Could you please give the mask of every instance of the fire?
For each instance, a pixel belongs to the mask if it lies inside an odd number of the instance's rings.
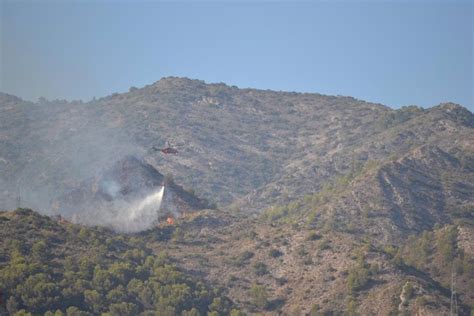
[[[168,217],[166,221],[168,225],[173,225],[174,223],[174,219],[172,217]]]

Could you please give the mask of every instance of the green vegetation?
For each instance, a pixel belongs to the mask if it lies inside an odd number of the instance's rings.
[[[254,253],[249,251],[245,251],[243,252],[237,256],[231,258],[231,264],[237,267],[241,267],[249,263],[249,261],[254,255]]]
[[[311,232],[307,237],[306,239],[309,241],[313,241],[321,239],[322,237],[321,235],[315,232]]]
[[[167,159],[159,152],[146,154],[155,165],[166,162],[166,171],[174,171],[176,180],[190,189],[180,192],[190,198],[195,187],[199,196],[217,201],[223,207],[234,200],[236,204],[228,216],[218,210],[212,223],[205,218],[195,222],[177,220],[176,224],[133,235],[120,235],[103,228],[87,228],[69,224],[58,224],[22,209],[13,214],[0,214],[0,289],[5,290],[5,307],[11,314],[58,315],[154,315],[156,310],[161,315],[243,315],[211,284],[228,286],[228,294],[252,311],[266,308],[275,314],[301,309],[308,313],[308,304],[317,303],[310,314],[387,314],[387,305],[367,312],[378,293],[384,293],[384,304],[393,297],[393,310],[398,314],[401,281],[411,280],[416,290],[411,304],[426,305],[428,310],[445,306],[451,271],[455,272],[460,306],[473,305],[474,265],[470,244],[463,249],[456,238],[466,244],[465,232],[453,225],[418,233],[434,224],[472,225],[472,177],[474,157],[470,144],[474,115],[453,103],[427,109],[408,107],[396,110],[350,98],[244,89],[179,78],[167,78],[141,89],[130,88],[131,94],[117,94],[86,104],[41,101],[41,112],[36,104],[1,95],[2,190],[0,199],[7,197],[12,206],[16,188],[28,181],[29,191],[55,189],[58,196],[78,187],[77,169],[70,166],[78,152],[87,152],[88,144],[95,132],[110,140],[132,139],[143,151],[153,146],[165,146],[167,139],[184,150],[174,159]],[[361,239],[379,245],[387,240],[394,245],[376,251],[361,249],[348,256]],[[124,149],[111,140],[106,149],[117,160]],[[247,215],[266,209],[259,222]],[[255,280],[266,284],[248,289]],[[268,302],[267,293],[274,295],[276,299]],[[211,285],[197,279],[201,274]],[[167,183],[175,185],[171,177],[167,176]],[[264,292],[265,303],[258,303]]]
[[[440,254],[443,261],[448,263],[452,261],[457,255],[457,246],[458,228],[455,226],[448,226],[443,229],[437,231],[436,238],[436,244],[437,252]]]
[[[434,273],[445,275],[445,279],[449,276],[453,267],[456,273],[468,277],[474,277],[474,260],[465,255],[458,247],[457,243],[458,235],[458,230],[457,226],[451,225],[447,225],[434,231],[425,231],[418,236],[413,236],[409,238],[405,246],[399,251],[399,255],[405,264],[415,267],[422,270],[430,270]]]
[[[423,231],[421,234],[408,238],[405,244],[398,249],[391,247],[385,247],[384,251],[393,257],[393,262],[403,270],[409,269],[413,267],[427,274],[446,288],[450,289],[451,277],[453,271],[457,280],[456,285],[458,293],[471,293],[474,289],[474,282],[467,281],[474,279],[474,258],[465,254],[458,246],[458,227],[454,225],[447,225],[443,227],[438,226],[432,231]],[[407,298],[413,297],[413,283],[407,282],[404,288]],[[426,298],[422,298],[416,297],[419,306],[425,304]]]
[[[294,220],[294,216],[301,214],[301,211],[305,209],[303,207],[305,203],[299,200],[290,202],[288,204],[281,206],[273,206],[268,208],[263,211],[261,217],[263,221],[271,223],[292,224],[298,224]],[[289,200],[286,197],[285,200]]]
[[[356,313],[357,307],[357,303],[353,296],[349,296],[347,300],[347,307],[346,314],[350,316],[354,316],[357,315],[357,311]]]
[[[402,108],[392,112],[388,112],[383,114],[380,118],[378,122],[380,128],[388,128],[405,122],[416,116],[422,112],[423,112],[423,108],[416,106],[403,106]]]
[[[367,247],[363,247],[355,250],[353,257],[357,262],[356,266],[349,270],[347,281],[347,285],[350,293],[353,293],[363,289],[368,283],[370,279],[370,271],[365,259],[366,252],[368,251]]]
[[[246,314],[245,313],[241,311],[236,309],[232,309],[230,313],[230,316],[246,316]]]
[[[319,316],[321,315],[319,305],[317,304],[313,304],[310,310],[310,311],[309,315],[312,316]]]
[[[322,239],[320,243],[318,248],[320,249],[318,250],[326,250],[331,248],[330,244],[330,240],[328,239]]]
[[[268,269],[265,263],[261,262],[258,262],[254,264],[254,271],[257,276],[262,276],[268,273]]]
[[[264,309],[268,304],[268,297],[267,290],[263,285],[253,284],[250,290],[252,299],[255,306],[261,309]]]
[[[369,279],[369,272],[366,268],[362,266],[358,266],[350,270],[348,275],[347,282],[348,288],[350,292],[354,292],[362,289],[368,283]]]
[[[350,231],[354,230],[354,223],[342,221],[338,217],[336,221],[337,212],[328,206],[330,202],[338,200],[346,194],[351,184],[356,178],[373,170],[380,166],[380,162],[373,160],[369,160],[365,162],[353,161],[351,164],[348,172],[339,176],[322,186],[320,190],[313,194],[306,194],[303,198],[293,201],[286,205],[273,206],[265,209],[261,216],[262,220],[266,222],[273,223],[290,224],[297,223],[299,218],[304,214],[307,224],[311,227],[316,227],[320,229],[325,233],[335,230],[344,231]],[[367,224],[370,213],[367,205],[362,211],[362,216]],[[316,233],[311,234],[313,235],[308,236],[308,240],[316,240],[322,237]]]
[[[2,240],[0,252],[6,255],[0,257],[0,288],[4,289],[7,300],[7,309],[11,314],[26,315],[22,310],[37,314],[59,315],[63,313],[70,315],[85,315],[107,313],[111,315],[137,315],[151,311],[161,311],[163,315],[175,315],[184,312],[191,316],[193,310],[200,314],[204,314],[208,312],[229,313],[232,304],[229,300],[208,288],[201,282],[185,274],[172,265],[172,260],[165,253],[155,256],[136,237],[115,234],[103,228],[88,228],[70,224],[58,225],[48,218],[27,210],[19,210],[13,213],[0,213],[4,219],[1,223]]]

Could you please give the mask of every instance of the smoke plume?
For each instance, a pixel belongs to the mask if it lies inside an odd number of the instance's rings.
[[[165,188],[166,187],[162,186],[157,190],[146,195],[142,198],[135,199],[131,201],[119,200],[113,200],[105,203],[97,209],[97,204],[94,208],[87,207],[71,216],[72,223],[91,225],[100,225],[109,227],[121,232],[137,232],[149,229],[157,222],[160,212],[160,208],[162,201]]]

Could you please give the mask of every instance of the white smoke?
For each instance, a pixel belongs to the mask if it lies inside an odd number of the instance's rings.
[[[107,194],[108,194],[113,198],[115,198],[119,192],[121,188],[119,184],[114,181],[103,181],[105,182],[101,183],[101,186]]]
[[[14,145],[4,142],[0,144],[0,209],[13,209],[19,206],[32,209],[43,214],[55,214],[52,203],[69,192],[75,189],[85,180],[95,177],[112,166],[116,162],[118,157],[125,157],[129,155],[144,156],[147,148],[137,142],[136,138],[124,127],[128,124],[125,120],[120,126],[110,123],[122,115],[118,107],[113,107],[105,100],[101,102],[82,104],[62,102],[62,101],[38,104],[18,105],[20,126],[24,129],[20,135],[15,127],[5,133]],[[108,194],[113,198],[117,193],[117,187],[110,183]],[[62,210],[61,215],[67,217],[71,214]],[[0,119],[0,123],[9,121],[8,117]],[[21,197],[21,205],[16,201]]]
[[[164,185],[158,192],[151,194],[146,197],[135,206],[131,208],[128,219],[133,222],[145,220],[157,214],[157,212],[152,210],[159,210],[162,200],[164,192]]]
[[[95,212],[92,217],[85,214],[74,214],[71,222],[89,225],[96,225],[107,226],[117,231],[124,232],[137,232],[149,229],[157,222],[165,188],[163,185],[160,189],[149,194],[143,198],[132,202],[116,201],[112,201],[108,203],[107,207],[102,207],[100,212]]]

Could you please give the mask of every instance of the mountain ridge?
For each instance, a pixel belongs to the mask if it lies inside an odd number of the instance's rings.
[[[40,233],[45,243],[56,243],[51,231],[63,231],[62,240],[71,245],[89,238],[102,257],[94,259],[95,267],[58,260],[57,270],[65,271],[74,284],[74,303],[87,313],[130,308],[141,310],[171,308],[181,310],[193,307],[182,300],[180,304],[162,303],[143,279],[143,273],[166,278],[160,271],[168,271],[160,258],[166,253],[170,263],[185,275],[200,279],[187,285],[202,289],[199,281],[224,290],[225,297],[194,296],[196,307],[202,313],[219,310],[226,315],[232,305],[248,313],[321,314],[447,314],[450,308],[450,282],[455,276],[461,314],[467,314],[474,301],[474,241],[474,114],[459,105],[445,102],[426,110],[412,105],[397,110],[348,97],[237,88],[221,84],[208,84],[196,80],[169,78],[150,85],[87,102],[47,101],[33,103],[0,93],[0,208],[13,209],[21,196],[21,207],[31,207],[43,214],[55,214],[51,203],[68,192],[81,189],[86,180],[88,196],[94,196],[100,179],[123,182],[125,192],[134,187],[141,198],[158,187],[164,177],[183,185],[182,192],[217,203],[212,210],[199,210],[168,224],[146,226],[143,231],[124,234],[109,231],[102,227],[88,227],[46,218],[31,211],[0,212],[0,224],[7,238],[21,240],[26,245],[32,245]],[[9,285],[8,292],[22,308],[35,308],[27,289],[13,287],[11,276],[24,256],[30,270],[18,277],[32,284],[45,282],[44,272],[33,269],[38,253],[10,242],[0,245],[0,281]],[[113,168],[130,155],[139,157],[161,176],[150,178],[141,163],[127,177],[129,168]],[[121,281],[117,288],[103,288],[93,278],[103,277],[104,266]],[[120,277],[120,269],[106,258],[113,256],[134,268],[126,279]],[[116,306],[116,295],[128,293],[131,305]],[[176,155],[165,154],[160,149],[168,145],[178,150]],[[63,288],[63,281],[54,279],[47,288]],[[58,243],[54,247],[62,257],[62,246]],[[42,299],[54,299],[52,291]],[[111,170],[114,176],[100,178]],[[140,279],[128,284],[130,276]],[[146,249],[147,260],[139,249]],[[46,302],[38,308],[48,310]]]
[[[23,139],[18,139],[16,143],[21,144],[28,136],[46,148],[51,147],[54,152],[76,145],[91,150],[81,143],[88,142],[102,150],[104,146],[120,147],[124,154],[145,154],[156,167],[164,167],[165,173],[173,174],[183,184],[194,189],[198,187],[197,182],[189,179],[188,175],[195,179],[207,174],[212,178],[201,183],[202,191],[197,193],[208,199],[216,199],[219,204],[227,204],[250,193],[279,178],[282,185],[290,188],[289,196],[294,195],[290,184],[274,171],[283,167],[289,175],[303,169],[316,170],[316,176],[324,180],[327,174],[344,172],[352,159],[364,159],[365,153],[358,153],[359,157],[339,157],[340,149],[348,150],[362,140],[367,141],[378,133],[382,139],[373,144],[385,142],[386,129],[408,122],[419,117],[418,121],[431,116],[431,126],[436,120],[445,119],[446,128],[453,128],[451,122],[459,116],[464,117],[464,123],[473,125],[472,113],[449,102],[426,110],[415,107],[394,110],[387,107],[346,97],[342,98],[324,95],[249,89],[240,89],[221,84],[207,84],[203,81],[172,77],[160,80],[148,86],[125,93],[112,95],[86,103],[43,100],[41,104],[22,102],[19,110],[6,110],[5,106],[11,102],[18,103],[19,99],[8,97],[8,102],[0,102],[5,114],[0,126],[8,134],[2,138],[9,143],[8,126],[13,122],[18,126],[11,130],[11,138],[20,135],[25,135]],[[182,153],[175,160],[146,152],[154,145],[160,145],[169,140],[183,147]],[[313,185],[308,179],[303,191],[309,193],[318,190],[320,184]],[[221,174],[225,177],[241,175],[237,185],[220,178],[217,174]],[[8,150],[0,153],[6,164],[15,165],[10,158],[3,156],[15,153]],[[399,143],[414,136],[407,131],[394,140]],[[314,163],[315,159],[333,159],[334,163],[323,162],[322,168]],[[75,160],[66,153],[57,153],[58,160]],[[53,139],[66,139],[70,139],[63,144],[51,144]],[[239,159],[241,166],[229,169],[234,159]],[[37,129],[39,133],[27,136],[28,129]],[[22,144],[16,151],[28,148],[31,144]],[[262,171],[256,174],[249,172],[250,168]],[[423,138],[428,132],[418,131]],[[401,144],[394,144],[393,152]],[[113,155],[105,151],[102,156]],[[418,128],[412,124],[409,129]],[[55,129],[51,124],[59,124]],[[217,189],[218,194],[210,194]],[[82,132],[86,128],[91,132]],[[302,180],[308,177],[302,174]]]
[[[272,92],[290,95],[314,95],[333,98],[337,98],[355,100],[361,102],[378,105],[393,110],[397,110],[403,107],[412,106],[417,106],[412,104],[398,107],[393,107],[379,102],[375,102],[363,99],[359,99],[348,95],[341,95],[325,94],[312,91],[292,91],[286,90],[266,89],[250,87],[239,87],[235,85],[230,85],[223,82],[208,82],[201,79],[191,78],[184,76],[165,76],[154,82],[141,87],[131,86],[128,91],[120,92],[114,92],[108,95],[95,97],[90,100],[76,99],[60,99],[58,98],[49,100],[44,97],[38,97],[38,101],[26,100],[20,97],[10,93],[0,91],[0,96],[2,99],[9,98],[19,101],[36,104],[43,102],[52,102],[59,101],[67,103],[89,103],[96,101],[121,95],[125,95],[132,92],[137,92],[145,90],[152,90],[158,88],[160,86],[172,84],[177,82],[184,83],[189,83],[203,87],[204,86],[209,86],[222,87],[235,90],[255,92],[261,91]],[[439,105],[448,104],[459,106],[469,111],[469,109],[462,105],[454,102],[444,101],[430,107],[422,107],[425,109],[430,109]]]

